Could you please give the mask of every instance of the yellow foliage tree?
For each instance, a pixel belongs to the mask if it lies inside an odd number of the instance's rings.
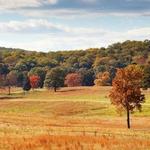
[[[107,72],[99,73],[98,73],[94,82],[95,85],[98,86],[106,86],[110,85],[109,80],[110,82],[110,73],[106,71]]]

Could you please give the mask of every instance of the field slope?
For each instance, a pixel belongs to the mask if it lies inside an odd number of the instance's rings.
[[[108,97],[109,91],[111,87],[77,87],[75,88],[63,88],[56,92],[44,90],[37,90],[31,91],[25,95],[24,95],[20,89],[14,89],[12,96],[7,96],[1,93],[0,108],[0,149],[5,150],[13,149],[18,150],[23,149],[32,150],[37,149],[41,150],[46,149],[71,149],[69,150],[83,149],[87,150],[112,149],[116,150],[133,148],[141,150],[150,149],[150,91],[144,91],[146,98],[146,102],[143,106],[143,110],[141,113],[137,112],[133,114],[131,119],[132,127],[131,131],[126,129],[126,116],[124,112],[122,115],[116,113],[115,108],[111,105]]]

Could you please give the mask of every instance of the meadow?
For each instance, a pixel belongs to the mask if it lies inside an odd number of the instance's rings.
[[[108,97],[109,93],[111,87],[82,87],[66,88],[66,87],[58,90],[58,92],[49,91],[45,89],[32,90],[24,95],[21,89],[13,89],[10,96],[3,91],[0,95],[0,149],[5,150],[76,150],[98,150],[102,149],[107,150],[127,150],[131,148],[134,150],[150,150],[150,91],[143,91],[146,97],[146,101],[143,105],[142,112],[136,112],[131,115],[131,128],[129,131],[126,126],[126,113],[118,114],[114,106],[112,106]]]

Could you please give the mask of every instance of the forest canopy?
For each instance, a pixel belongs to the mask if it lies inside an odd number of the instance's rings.
[[[43,87],[46,76],[52,69],[60,67],[64,74],[64,81],[67,74],[75,73],[80,74],[81,80],[81,86],[90,86],[94,85],[94,81],[97,77],[98,74],[102,74],[106,72],[110,75],[109,79],[106,84],[107,85],[111,85],[112,81],[115,76],[116,70],[118,68],[123,68],[131,64],[137,64],[143,68],[145,73],[145,77],[143,83],[143,87],[144,85],[147,89],[150,85],[149,77],[150,69],[150,40],[140,41],[128,41],[130,40],[120,43],[115,43],[111,45],[106,48],[102,47],[103,48],[92,48],[85,50],[79,50],[57,51],[51,51],[47,53],[44,52],[28,51],[20,49],[12,49],[1,47],[0,50],[0,71],[1,81],[0,85],[3,86],[8,85],[2,80],[6,79],[7,75],[14,74],[12,75],[18,78],[15,81],[17,82],[12,85],[22,86],[24,79],[28,76],[35,75],[40,77],[39,86]]]

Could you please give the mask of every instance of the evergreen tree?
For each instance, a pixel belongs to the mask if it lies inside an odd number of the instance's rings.
[[[23,83],[23,89],[24,91],[28,91],[32,88],[31,87],[30,81],[28,77],[25,77]]]

